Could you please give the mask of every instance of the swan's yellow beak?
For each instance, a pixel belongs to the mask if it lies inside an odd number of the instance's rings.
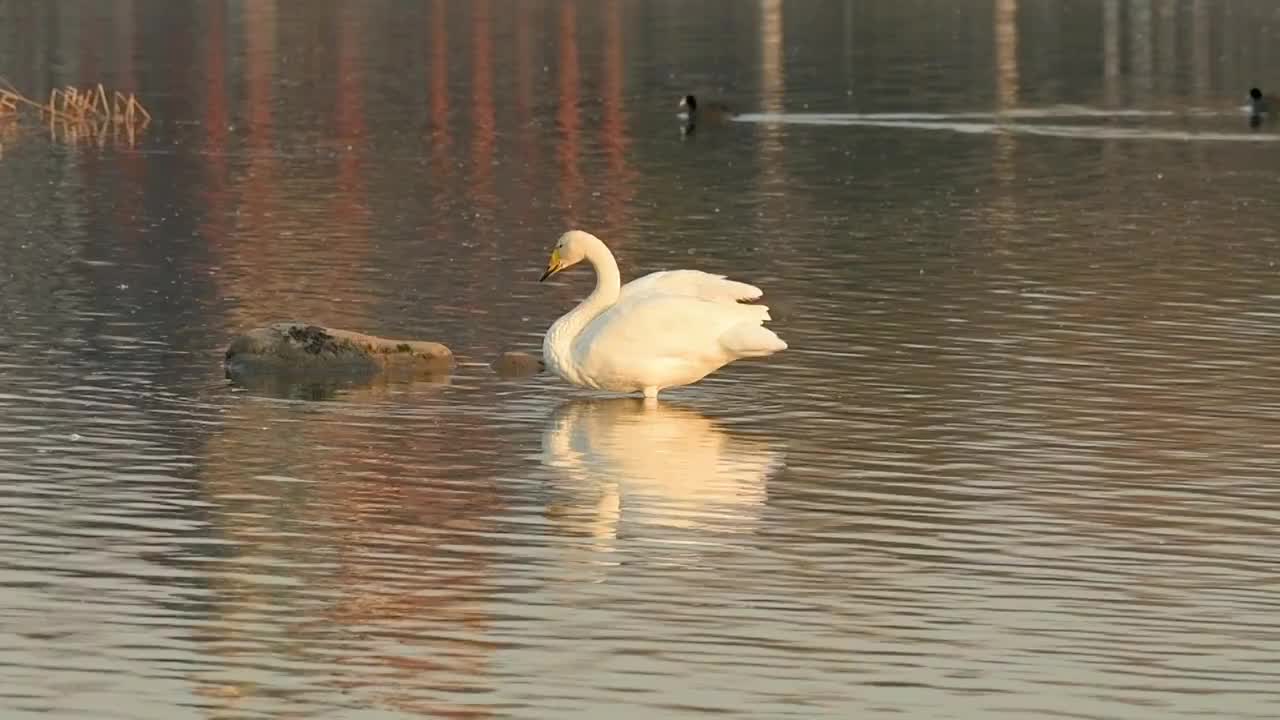
[[[554,274],[564,269],[564,265],[560,258],[559,249],[553,249],[549,259],[547,268],[540,278],[540,282],[544,281]]]

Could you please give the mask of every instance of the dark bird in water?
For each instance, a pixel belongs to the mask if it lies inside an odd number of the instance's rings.
[[[1264,96],[1259,88],[1255,87],[1249,91],[1250,103],[1250,110],[1252,114],[1267,114],[1276,103],[1277,99],[1273,96]]]
[[[1272,95],[1264,95],[1258,87],[1252,87],[1249,92],[1250,125],[1255,127],[1259,125],[1264,117],[1273,118],[1274,108],[1280,105],[1280,99]]]
[[[694,95],[688,94],[681,99],[678,106],[686,111],[687,115],[690,119],[699,119],[709,121],[717,121],[731,118],[734,114],[726,104],[719,102],[709,102],[701,106]]]
[[[724,103],[712,101],[700,104],[694,95],[688,94],[681,99],[678,105],[683,111],[682,116],[684,120],[682,132],[687,135],[693,133],[699,124],[719,124],[733,117],[735,113]]]

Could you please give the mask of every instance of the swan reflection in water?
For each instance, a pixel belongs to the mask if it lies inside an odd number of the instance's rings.
[[[555,410],[542,437],[543,462],[559,471],[560,502],[552,504],[557,523],[582,528],[597,539],[616,539],[624,522],[629,536],[651,536],[654,529],[724,532],[743,532],[753,529],[765,504],[767,480],[784,466],[784,454],[766,442],[730,434],[699,412],[665,403],[646,403],[641,398],[580,399],[567,402]],[[683,540],[707,540],[704,535]]]

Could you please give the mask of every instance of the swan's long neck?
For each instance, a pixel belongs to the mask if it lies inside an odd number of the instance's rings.
[[[584,328],[596,317],[615,303],[619,297],[621,285],[619,270],[615,259],[610,250],[601,242],[597,240],[587,250],[585,257],[596,272],[596,287],[584,300],[554,323],[544,337],[543,350],[544,360],[550,369],[563,376],[574,373],[575,367],[571,360],[572,343]]]

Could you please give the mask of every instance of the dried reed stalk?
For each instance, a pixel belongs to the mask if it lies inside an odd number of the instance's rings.
[[[146,128],[151,120],[151,115],[133,93],[109,92],[102,84],[85,88],[70,86],[52,89],[47,103],[37,102],[24,95],[5,79],[0,78],[0,120],[17,118],[21,108],[36,110],[42,118],[47,117],[51,136],[55,140],[76,144],[82,139],[92,140],[102,147],[109,137],[115,140],[126,139],[129,145],[133,146],[138,132]]]

